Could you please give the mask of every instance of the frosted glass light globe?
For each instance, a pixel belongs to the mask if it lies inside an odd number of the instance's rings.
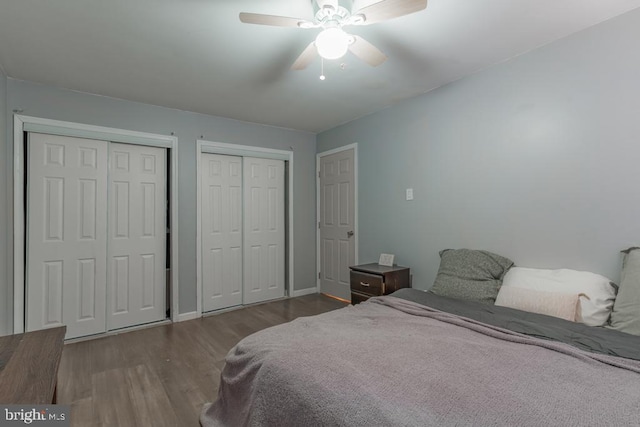
[[[340,28],[328,28],[319,33],[315,40],[315,44],[319,55],[324,58],[330,60],[339,58],[345,55],[348,49],[350,40],[350,36]]]

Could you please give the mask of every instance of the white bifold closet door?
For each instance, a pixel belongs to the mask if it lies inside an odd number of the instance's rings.
[[[108,142],[31,133],[28,139],[27,242],[26,297],[26,332],[67,324],[67,339],[106,331],[105,306],[107,251],[107,160]]]
[[[165,268],[166,246],[165,228],[166,220],[166,149],[68,137],[30,133],[28,142],[27,195],[26,331],[30,331],[63,325],[67,326],[66,339],[101,333],[114,329],[161,320],[166,317]]]
[[[242,220],[242,158],[234,156],[202,154],[201,161],[201,231],[202,253],[201,260],[202,288],[202,311],[206,312],[234,306],[242,304]]]
[[[202,153],[201,161],[201,240],[202,308],[204,312],[245,304],[260,302],[284,296],[285,280],[285,204],[284,161]]]
[[[285,232],[284,161],[267,159],[244,157],[244,271],[243,304],[249,304],[284,297],[285,277]]]
[[[107,325],[110,330],[162,320],[166,315],[166,149],[154,147],[115,143],[110,143],[110,158],[109,193],[108,284],[108,310]]]

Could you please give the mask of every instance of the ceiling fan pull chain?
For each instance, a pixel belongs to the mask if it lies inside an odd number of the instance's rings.
[[[326,76],[324,74],[324,60],[321,56],[321,71],[320,80],[324,81],[326,78]]]

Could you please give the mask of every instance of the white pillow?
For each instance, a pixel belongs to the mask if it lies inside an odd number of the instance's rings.
[[[586,296],[580,296],[580,302],[575,321],[591,326],[601,326],[607,323],[612,309],[616,294],[615,289],[610,280],[603,276],[594,273],[564,269],[550,270],[516,267],[512,267],[505,276],[503,282],[502,287],[516,287],[542,291],[575,294],[582,294]]]
[[[506,287],[502,286],[496,298],[495,305],[498,306],[508,307],[528,312],[542,314],[559,318],[574,322],[576,318],[577,311],[579,304],[579,295],[555,292],[551,292],[528,289],[511,286]]]

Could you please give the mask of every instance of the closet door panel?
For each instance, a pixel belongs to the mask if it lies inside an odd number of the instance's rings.
[[[242,192],[242,157],[208,154],[201,154],[201,232],[202,252],[201,256],[202,298],[202,311],[207,312],[242,304],[242,237],[243,233],[242,214],[243,207]]]
[[[27,195],[26,321],[26,330],[31,331],[67,324],[66,339],[106,332],[105,320],[107,245],[107,142],[77,138],[31,133],[28,138]]]
[[[108,208],[109,222],[108,257],[109,268],[107,289],[108,301],[108,312],[107,323],[110,330],[162,320],[166,315],[166,149],[154,147],[115,143],[111,143],[109,148],[110,164],[109,183],[110,187]]]
[[[245,222],[244,249],[244,285],[243,300],[244,304],[248,304],[284,297],[285,279],[285,232],[284,228],[285,208],[284,161],[267,159],[252,158],[244,157],[244,214]]]

